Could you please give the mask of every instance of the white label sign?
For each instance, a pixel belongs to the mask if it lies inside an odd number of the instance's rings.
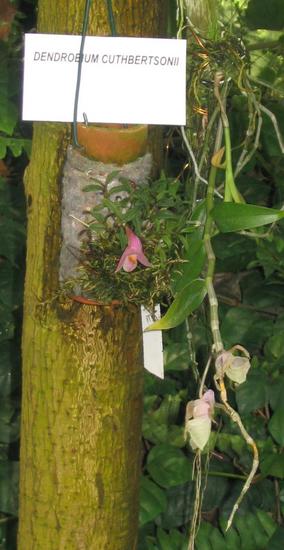
[[[143,345],[144,365],[145,369],[154,374],[160,378],[164,379],[163,349],[162,336],[162,331],[154,331],[152,332],[143,332]],[[156,320],[161,318],[160,306],[158,304],[155,308],[155,318],[153,318],[150,312],[142,306],[141,309],[142,329],[143,331],[151,324]]]
[[[82,61],[82,71],[77,118],[81,123],[85,112],[89,122],[106,123],[134,123],[174,125],[186,125],[186,40],[114,37],[86,37]],[[71,122],[73,118],[75,92],[80,54],[81,37],[71,35],[25,34],[25,45],[23,101],[23,120]]]

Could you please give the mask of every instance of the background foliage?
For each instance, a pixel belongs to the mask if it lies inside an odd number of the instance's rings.
[[[19,424],[20,400],[20,347],[25,247],[25,205],[22,181],[23,170],[27,163],[30,146],[30,128],[20,123],[21,81],[22,32],[25,26],[30,24],[29,15],[29,7],[27,2],[22,3],[26,14],[19,10],[17,3],[3,0],[0,7],[0,233],[1,237],[0,242],[0,549],[16,549],[16,536],[18,497]]]
[[[283,331],[284,327],[284,224],[282,220],[262,238],[261,232],[254,238],[232,233],[216,235],[213,240],[217,263],[215,286],[219,298],[222,336],[227,348],[239,341],[255,357],[246,382],[230,392],[230,400],[242,416],[245,425],[257,442],[260,452],[260,469],[230,531],[225,534],[225,522],[250,468],[251,456],[235,425],[224,415],[219,416],[210,441],[210,460],[202,511],[202,520],[196,542],[196,550],[266,550],[280,550],[284,544],[284,407],[283,403],[284,381]],[[17,484],[20,371],[20,331],[24,264],[25,220],[22,178],[29,148],[29,129],[19,123],[19,102],[22,47],[21,32],[32,27],[36,2],[6,2],[6,11],[0,12],[2,21],[8,20],[5,33],[0,35],[0,171],[0,226],[1,230],[0,259],[0,549],[15,550],[15,520],[17,513]],[[192,475],[194,454],[184,445],[183,430],[185,406],[188,400],[196,397],[197,364],[205,362],[210,351],[209,322],[205,308],[201,308],[178,327],[165,333],[165,358],[166,378],[163,382],[145,373],[145,409],[143,427],[143,462],[141,488],[140,535],[139,550],[187,550],[187,533],[193,508],[194,486]],[[252,0],[246,1],[222,0],[222,18],[233,31],[241,35],[251,52],[251,74],[263,87],[264,104],[276,114],[281,131],[284,136],[284,25],[282,0]],[[250,162],[238,177],[238,187],[247,201],[259,205],[279,208],[283,207],[284,181],[284,160],[270,119],[265,114],[259,146]],[[239,154],[233,147],[240,143],[246,127],[246,110],[242,98],[231,96],[229,117],[232,129],[233,155]],[[172,176],[183,171],[187,159],[178,134],[168,133],[165,139],[169,146],[166,170]],[[172,18],[169,22],[169,29],[175,28],[175,2],[171,2]]]
[[[215,284],[219,305],[222,338],[226,350],[238,342],[245,346],[253,357],[252,366],[246,382],[237,388],[229,390],[229,400],[242,417],[245,427],[255,440],[260,451],[260,467],[229,531],[225,532],[226,521],[250,470],[251,455],[235,424],[224,415],[219,416],[210,440],[209,449],[210,461],[203,501],[200,527],[196,541],[196,550],[279,549],[284,546],[284,472],[283,341],[284,302],[283,285],[283,237],[284,225],[281,221],[272,229],[262,228],[253,238],[237,233],[224,233],[214,236],[212,243],[217,258]],[[211,348],[209,321],[206,310],[202,307],[181,326],[167,333],[165,339],[166,380],[161,382],[146,374],[143,433],[144,439],[144,459],[141,498],[140,535],[140,550],[184,550],[188,548],[188,530],[193,510],[194,488],[192,473],[194,454],[184,446],[183,429],[186,402],[196,397],[197,365],[205,364]],[[250,52],[251,67],[250,73],[262,90],[262,102],[276,115],[282,135],[284,135],[283,80],[283,21],[275,15],[283,12],[280,0],[271,3],[254,0],[244,2],[222,1],[222,17],[226,25],[243,40]],[[247,202],[266,207],[283,208],[283,157],[271,120],[265,114],[258,148],[237,179],[238,188]],[[228,112],[232,136],[233,163],[237,161],[239,148],[246,130],[247,118],[246,99],[232,93],[228,97]],[[229,226],[233,224],[229,214],[223,222]],[[206,455],[202,464],[206,470]]]

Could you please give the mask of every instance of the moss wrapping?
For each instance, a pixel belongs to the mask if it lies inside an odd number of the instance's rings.
[[[113,172],[118,172],[117,176],[112,179],[108,186],[108,191],[112,190],[111,200],[115,201],[118,197],[124,194],[120,192],[116,193],[115,188],[120,185],[118,177],[121,176],[138,185],[146,185],[150,176],[152,155],[149,153],[132,162],[120,167],[114,164],[105,164],[93,160],[81,154],[80,151],[69,146],[67,152],[67,157],[64,169],[64,173],[62,185],[62,218],[61,222],[62,238],[62,244],[60,256],[60,269],[59,273],[60,281],[64,282],[69,279],[76,277],[76,269],[80,261],[80,249],[82,242],[86,235],[86,228],[84,224],[88,224],[90,220],[89,210],[100,203],[102,199],[102,193],[98,191],[92,191],[84,192],[84,188],[93,183],[99,182],[105,187],[107,179]],[[81,292],[77,287],[76,292]]]

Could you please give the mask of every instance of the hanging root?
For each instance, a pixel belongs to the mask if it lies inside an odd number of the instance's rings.
[[[223,406],[222,408],[231,419],[237,424],[242,435],[248,446],[252,447],[253,455],[253,461],[250,473],[245,483],[239,496],[234,505],[231,513],[229,517],[227,522],[226,531],[231,527],[234,517],[245,495],[250,487],[255,474],[258,468],[259,464],[259,455],[257,447],[255,442],[246,430],[239,415],[230,405],[227,400],[227,394],[226,389],[223,378],[219,378],[218,382],[215,376],[215,383],[217,388],[220,392],[220,395]]]
[[[202,499],[201,480],[202,482],[202,465],[201,454],[200,450],[197,450],[194,461],[193,466],[193,477],[194,475],[194,470],[196,470],[195,491],[195,497],[194,506],[191,524],[189,536],[188,550],[194,550],[195,539],[199,525],[200,519],[200,515]]]

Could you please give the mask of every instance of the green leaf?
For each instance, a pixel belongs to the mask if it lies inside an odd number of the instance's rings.
[[[193,238],[189,239],[188,246],[189,248],[187,253],[183,259],[187,262],[185,263],[181,263],[175,271],[173,272],[171,285],[173,293],[175,294],[180,291],[191,282],[199,277],[204,265],[206,254],[203,240],[199,239],[197,240]]]
[[[0,344],[0,412],[1,408],[2,398],[7,397],[19,386],[20,379],[19,364],[19,353],[13,341],[5,341]]]
[[[85,192],[95,192],[102,193],[103,191],[103,185],[101,183],[93,184],[95,183],[91,184],[90,184],[84,187],[83,187],[82,191]]]
[[[268,536],[264,528],[262,523],[259,519],[257,514],[253,513],[236,516],[235,521],[235,526],[239,533],[241,540],[241,548],[248,550],[262,550],[265,546],[268,539]],[[266,516],[267,516],[266,512],[260,512]]]
[[[237,514],[234,521],[234,525],[239,534],[241,541],[241,548],[244,550],[261,550],[256,547],[256,546],[252,536],[252,533],[248,525],[245,517]],[[250,519],[252,514],[248,514],[248,519]]]
[[[0,343],[13,338],[14,336],[15,324],[13,316],[11,311],[8,310],[8,308],[4,308],[0,301]]]
[[[167,501],[166,497],[165,492],[154,483],[146,477],[142,477],[140,487],[140,506],[139,523],[141,526],[151,521],[161,514],[166,509]]]
[[[211,544],[211,537],[215,529],[210,523],[206,522],[201,522],[201,523],[196,539],[196,550],[215,550]]]
[[[269,421],[268,428],[272,436],[279,445],[284,446],[284,405],[283,403],[279,405]]]
[[[189,367],[189,361],[188,344],[185,342],[177,343],[171,342],[165,347],[164,352],[164,363],[166,371],[186,371]]]
[[[183,427],[171,424],[170,426],[163,424],[158,424],[154,416],[148,415],[144,415],[143,422],[143,436],[149,441],[156,444],[163,443],[167,443],[180,448],[184,447],[184,442]]]
[[[18,111],[16,105],[12,102],[6,98],[0,98],[0,131],[4,132],[10,136],[12,135],[17,122],[18,116]]]
[[[225,531],[227,523],[227,520],[223,519],[220,522],[222,526],[223,535],[226,543],[226,550],[239,550],[241,546],[241,543],[239,535],[237,531],[232,527],[228,530],[230,531]]]
[[[256,509],[256,514],[259,521],[264,529],[264,530],[269,537],[272,537],[276,529],[277,525],[273,520],[270,515],[263,511],[259,509]]]
[[[175,298],[164,317],[147,327],[146,331],[155,330],[161,330],[173,328],[180,324],[195,310],[200,306],[207,292],[205,281],[200,279],[196,279],[183,288],[183,289]]]
[[[186,538],[177,530],[172,530],[169,534],[158,526],[157,533],[157,537],[159,545],[160,550],[187,550],[188,546],[188,542]]]
[[[194,482],[191,481],[184,484],[168,488],[166,492],[167,498],[167,508],[161,517],[161,526],[166,529],[170,529],[174,527],[181,527],[189,522],[193,512],[194,496]]]
[[[217,204],[212,210],[211,214],[220,231],[225,233],[229,232],[238,231],[259,227],[276,222],[284,217],[284,211],[254,205],[226,202]]]
[[[260,470],[264,476],[270,476],[277,477],[284,480],[284,464],[283,455],[277,454],[270,452],[265,454],[261,460],[260,465]]]
[[[256,410],[265,406],[268,402],[268,393],[269,381],[267,376],[262,372],[258,372],[252,371],[248,376],[247,381],[236,389],[236,399],[238,407],[240,414],[247,414],[252,411]]]
[[[218,433],[216,437],[216,447],[222,452],[224,452],[230,456],[234,456],[236,453],[240,457],[242,456],[246,447],[246,444],[244,440],[241,436],[237,435],[222,433]]]
[[[263,321],[255,311],[234,307],[228,310],[223,319],[221,325],[221,332],[224,342],[225,347],[229,348],[237,342],[241,342],[244,347],[250,350],[251,353],[255,353],[262,348],[264,342],[271,334],[273,327],[273,323],[271,319],[267,319],[264,325]]]
[[[0,461],[0,510],[2,513],[11,514],[15,516],[17,515],[18,505],[18,469],[19,463],[15,461]]]
[[[204,512],[209,512],[213,510],[217,507],[221,505],[226,493],[229,489],[229,483],[227,477],[216,477],[213,475],[209,475],[207,481],[204,493],[203,502],[202,508]]]
[[[192,474],[192,463],[184,454],[181,450],[170,445],[162,444],[152,448],[147,457],[147,469],[154,481],[161,486],[166,488],[185,483],[191,480]]]
[[[282,550],[283,546],[284,538],[284,526],[278,526],[271,538],[269,539],[267,548],[269,548],[269,550]]]
[[[0,136],[0,159],[3,159],[6,155],[7,150],[6,139]]]
[[[281,30],[284,26],[284,19],[283,0],[250,0],[246,12],[246,20],[248,25],[250,29],[258,29]]]
[[[271,384],[268,388],[268,390],[269,402],[273,410],[273,411],[283,402],[284,388],[284,378],[282,375],[279,379],[278,376]],[[281,362],[283,365],[284,361],[283,356],[282,355]]]
[[[146,439],[154,443],[167,443],[179,447],[184,447],[183,427],[175,425],[179,411],[181,399],[179,395],[166,395],[163,400],[159,408],[155,410],[148,409],[144,414],[143,421],[143,434]],[[153,403],[154,406],[156,399]]]
[[[9,443],[18,440],[19,436],[19,412],[18,408],[11,400],[7,398],[8,399],[1,399],[0,414],[0,443]]]

